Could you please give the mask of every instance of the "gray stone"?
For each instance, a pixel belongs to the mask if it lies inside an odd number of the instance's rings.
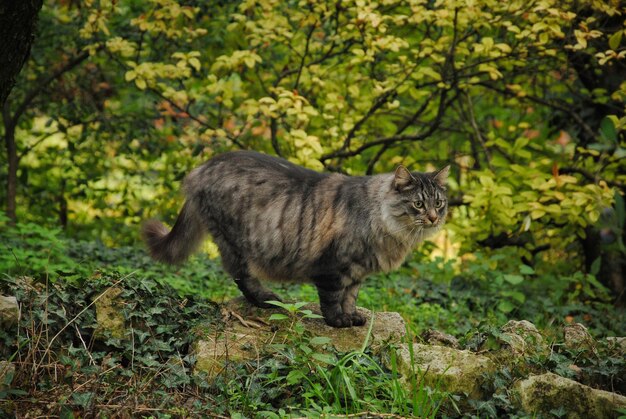
[[[529,353],[533,353],[546,351],[547,347],[544,343],[542,336],[534,324],[526,320],[517,321],[511,320],[501,327],[503,334],[502,340],[509,347],[511,352],[515,355],[521,355]]]
[[[460,348],[458,340],[454,336],[432,329],[430,329],[422,333],[421,337],[425,342],[429,344],[434,345],[448,346],[456,349]]]
[[[603,418],[617,417],[616,409],[626,409],[626,397],[613,393],[592,388],[552,373],[534,375],[516,383],[515,389],[518,394],[521,407],[530,414],[551,416],[550,411],[564,409],[566,417],[570,419]]]
[[[15,370],[16,368],[14,364],[8,361],[0,360],[0,390],[4,390],[10,387],[13,377],[15,374]]]
[[[615,349],[622,354],[626,354],[626,337],[608,337],[607,336],[606,341],[610,348],[614,348]]]
[[[595,351],[595,342],[585,326],[579,323],[573,323],[575,324],[568,325],[564,327],[564,344],[566,348],[577,350],[588,350]]]
[[[13,327],[18,323],[19,315],[19,309],[17,301],[14,296],[6,296],[0,295],[0,326],[7,328]]]
[[[418,380],[422,380],[431,387],[455,393],[463,393],[468,394],[470,398],[478,399],[483,396],[481,387],[485,379],[484,374],[496,371],[496,366],[488,357],[465,350],[461,350],[440,346],[433,346],[415,343],[412,346],[413,358],[406,343],[398,346],[397,354],[399,371],[407,378],[412,375],[417,375]]]

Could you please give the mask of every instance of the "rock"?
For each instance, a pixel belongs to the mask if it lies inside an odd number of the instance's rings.
[[[564,327],[564,344],[568,349],[581,350],[590,350],[595,351],[595,342],[585,326],[579,323],[573,323],[575,324],[568,325]]]
[[[271,342],[274,336],[270,329],[266,327],[253,328],[242,324],[233,324],[228,326],[224,331],[213,333],[205,336],[193,345],[192,350],[196,358],[195,371],[199,371],[206,372],[209,377],[213,377],[221,372],[226,366],[227,362],[238,362],[251,360],[259,358]]]
[[[16,297],[12,296],[6,296],[0,295],[0,325],[8,329],[16,325],[17,325],[19,317],[19,309]]]
[[[219,373],[225,366],[228,361],[243,361],[257,359],[261,353],[266,353],[271,343],[279,343],[287,329],[279,330],[283,323],[269,321],[269,317],[275,313],[286,313],[281,309],[262,309],[252,306],[242,298],[236,298],[223,306],[223,314],[226,319],[226,326],[224,330],[212,332],[196,342],[193,348],[196,359],[196,370],[206,372],[211,376]],[[370,321],[373,323],[367,346],[380,344],[386,341],[395,340],[399,341],[406,333],[404,321],[398,313],[387,312],[375,313],[359,307],[360,312],[368,317],[368,322],[365,326],[337,329],[327,325],[322,318],[302,319],[303,327],[314,337],[319,336],[328,337],[332,346],[340,352],[360,350],[368,336]],[[301,309],[320,314],[319,304],[309,304]]]
[[[123,289],[112,287],[106,290],[95,303],[96,311],[97,327],[95,332],[97,336],[102,337],[104,331],[108,331],[113,338],[121,339],[125,337],[127,333],[124,317],[122,311],[122,304],[119,297]]]
[[[418,375],[418,380],[424,379],[425,384],[431,387],[455,393],[463,393],[468,394],[470,398],[479,399],[483,396],[481,387],[485,379],[485,373],[494,372],[496,368],[495,364],[487,357],[465,350],[461,350],[440,346],[433,346],[415,343],[412,346],[413,355],[412,359],[408,344],[400,344],[397,353],[399,371],[406,377],[413,375]]]
[[[551,373],[531,376],[515,384],[515,388],[522,408],[528,413],[539,416],[552,416],[551,411],[561,411],[568,419],[605,418],[617,417],[616,409],[626,409],[626,397],[613,393],[588,387],[577,382]]]
[[[607,337],[606,339],[607,345],[611,348],[615,349],[622,354],[626,354],[626,337]]]
[[[8,361],[0,360],[0,390],[4,390],[10,388],[16,368],[14,364]]]
[[[458,340],[454,336],[432,329],[430,329],[421,334],[421,338],[429,344],[434,345],[438,345],[451,347],[456,349],[460,348]]]
[[[521,355],[527,353],[534,353],[546,351],[548,349],[544,344],[542,336],[533,323],[526,320],[517,321],[511,320],[501,327],[503,334],[503,340],[510,348],[511,352],[515,355]]]

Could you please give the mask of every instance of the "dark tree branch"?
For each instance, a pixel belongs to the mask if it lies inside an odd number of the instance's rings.
[[[90,55],[88,51],[82,51],[53,72],[39,81],[35,87],[28,92],[25,97],[19,105],[13,115],[13,119],[17,121],[30,105],[34,99],[46,89],[50,83],[59,78],[79,65],[89,57]],[[99,45],[96,50],[98,51],[103,49],[104,45]]]
[[[297,91],[299,84],[303,68],[304,68],[306,58],[309,52],[310,41],[315,29],[315,25],[311,25],[309,32],[307,34],[304,53],[301,59],[300,65],[299,65],[296,79],[294,83],[293,89]]]
[[[352,139],[356,133],[367,120],[381,107],[397,94],[395,90],[390,90],[377,97],[372,105],[365,115],[360,118],[354,125],[348,133],[340,150],[345,150],[349,148]]]
[[[513,92],[507,89],[502,89],[488,83],[480,82],[476,84],[497,92],[505,96],[514,96],[521,100],[526,100],[543,105],[550,108],[558,110],[570,116],[583,130],[590,138],[596,138],[596,134],[590,126],[583,120],[581,116],[565,104],[557,104],[535,96],[529,95],[520,98]]]
[[[381,158],[383,154],[387,151],[391,144],[384,144],[378,151],[374,157],[368,162],[368,165],[366,171],[366,175],[372,175],[374,167],[376,164]]]
[[[454,96],[448,100],[447,99],[448,90],[446,89],[440,92],[440,100],[437,113],[434,119],[430,123],[427,130],[419,134],[403,135],[396,135],[389,137],[383,138],[363,144],[363,145],[353,150],[344,150],[340,149],[322,156],[319,160],[324,161],[335,158],[343,158],[352,157],[360,154],[364,151],[373,147],[381,145],[394,145],[398,143],[422,141],[430,136],[436,131],[440,124],[446,109],[450,103],[458,97],[459,92],[456,92]]]

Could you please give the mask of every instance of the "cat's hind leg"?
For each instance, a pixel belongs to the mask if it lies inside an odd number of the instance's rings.
[[[258,307],[265,308],[277,308],[273,305],[266,302],[268,301],[281,301],[281,299],[273,292],[263,286],[259,280],[248,275],[239,275],[234,278],[238,287],[249,302]]]
[[[275,308],[275,306],[266,302],[268,301],[282,301],[277,295],[262,285],[259,280],[250,275],[245,262],[243,258],[238,255],[240,254],[222,241],[218,245],[222,258],[222,264],[224,268],[232,277],[240,290],[248,301],[255,306],[263,308]]]

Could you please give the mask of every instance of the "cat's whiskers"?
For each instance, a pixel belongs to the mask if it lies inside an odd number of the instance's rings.
[[[418,222],[421,220],[415,220],[417,221],[410,224],[404,225],[394,230],[388,231],[384,234],[384,237],[391,237],[405,244],[412,245],[415,239],[415,236],[418,235],[423,228],[423,223]],[[410,229],[409,233],[398,238],[398,233],[403,232]]]

